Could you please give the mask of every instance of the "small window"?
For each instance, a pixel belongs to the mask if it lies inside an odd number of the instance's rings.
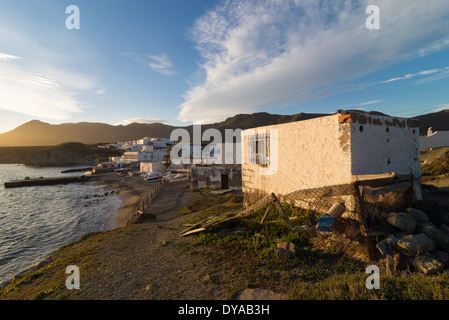
[[[269,140],[269,135],[265,133],[259,133],[255,135],[248,136],[248,164],[258,164],[264,166],[269,166],[269,158],[270,154],[269,145],[270,145]]]

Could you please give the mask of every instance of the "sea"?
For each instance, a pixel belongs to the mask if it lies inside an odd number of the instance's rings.
[[[47,258],[60,247],[77,240],[86,233],[97,231],[107,231],[117,227],[116,216],[122,203],[121,197],[113,190],[90,182],[74,183],[62,185],[44,186],[34,186],[5,189],[4,182],[26,178],[51,177],[80,175],[84,172],[61,173],[61,171],[78,167],[62,167],[38,168],[15,164],[0,164],[0,285],[12,279],[19,273]]]

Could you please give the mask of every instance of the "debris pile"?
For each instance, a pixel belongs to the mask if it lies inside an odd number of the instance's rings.
[[[432,274],[449,267],[449,213],[442,210],[437,202],[430,200],[421,200],[416,202],[415,208],[408,208],[403,212],[392,212],[388,215],[386,220],[391,228],[387,233],[385,238],[376,245],[377,249],[383,254],[386,260],[387,270],[391,268],[398,271],[412,268],[420,271],[426,274]]]

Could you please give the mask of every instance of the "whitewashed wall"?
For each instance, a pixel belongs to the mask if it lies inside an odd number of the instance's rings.
[[[449,131],[437,131],[432,134],[432,135],[428,136],[420,137],[420,150],[424,150],[428,148],[432,148],[447,147],[449,146]]]
[[[355,175],[377,174],[394,172],[402,174],[411,173],[420,178],[419,145],[419,130],[416,121],[385,116],[377,116],[365,113],[351,112],[351,114],[336,114],[315,119],[262,127],[242,131],[242,189],[246,195],[253,194],[257,198],[265,194],[273,192],[281,196],[297,190],[350,183]],[[262,165],[254,164],[249,164],[248,151],[248,136],[263,129],[268,133],[272,130],[277,130],[278,139],[278,154],[276,167],[272,174],[265,175],[261,174]]]
[[[421,175],[419,153],[419,130],[417,122],[406,119],[375,115],[361,114],[352,116],[351,125],[351,149],[352,175],[359,175],[378,174],[394,172],[398,174],[412,174],[418,179]]]

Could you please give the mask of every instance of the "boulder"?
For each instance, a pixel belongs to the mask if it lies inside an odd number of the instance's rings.
[[[436,243],[437,247],[443,250],[449,251],[449,234],[446,233],[438,228],[431,222],[427,222],[419,224],[418,228],[419,232],[426,234],[429,238],[433,239]]]
[[[400,237],[399,239],[395,234],[391,234],[386,237],[387,242],[394,246],[396,246],[398,241],[399,241]]]
[[[401,253],[397,253],[395,254],[394,255],[394,270],[399,271],[407,270],[408,269],[408,265],[407,260],[408,262],[407,256]]]
[[[423,256],[419,256],[414,259],[414,264],[415,268],[421,271],[426,274],[433,274],[437,272],[442,270],[444,267],[442,263],[437,259],[433,257],[425,255]]]
[[[435,252],[435,255],[438,260],[443,263],[444,267],[448,267],[449,265],[449,254],[446,252],[439,250]]]
[[[440,226],[443,222],[443,213],[439,204],[437,201],[428,199],[423,199],[425,200],[420,200],[416,201],[415,206],[418,209],[424,212],[428,217],[430,222],[432,222],[435,226],[440,227]]]
[[[413,256],[424,253],[430,251],[434,249],[436,245],[434,241],[423,233],[419,234],[414,234],[405,236],[400,239],[397,243],[398,247],[403,250],[403,252],[409,256]]]
[[[393,226],[399,229],[408,233],[412,233],[415,231],[417,223],[409,214],[401,212],[391,212],[387,217],[387,222]]]
[[[448,226],[445,224],[441,224],[440,229],[441,230],[444,232],[449,234],[449,226]]]
[[[418,222],[428,222],[429,220],[429,218],[426,213],[425,213],[421,210],[414,208],[408,208],[407,207],[406,212],[410,215]]]
[[[283,242],[277,244],[277,253],[284,254],[286,254],[290,256],[294,256],[296,253],[296,248],[294,244],[290,242]]]
[[[443,210],[442,211],[442,217],[443,223],[449,226],[449,212],[447,212]]]

